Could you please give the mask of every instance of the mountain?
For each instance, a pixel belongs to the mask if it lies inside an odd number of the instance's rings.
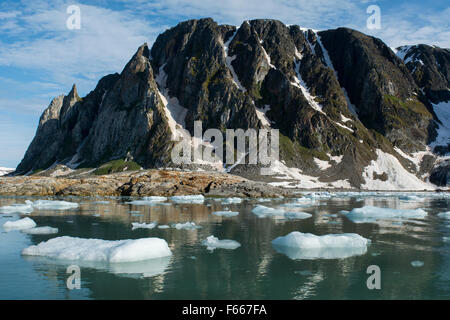
[[[397,48],[397,55],[381,40],[347,28],[317,31],[293,25],[288,26],[277,20],[245,20],[240,27],[221,25],[208,18],[182,22],[158,36],[151,49],[145,44],[141,46],[120,74],[108,75],[101,79],[95,89],[83,98],[79,98],[75,84],[68,95],[55,98],[41,116],[36,134],[23,159],[16,170],[16,174],[28,174],[63,164],[71,168],[94,168],[119,159],[147,168],[174,167],[170,155],[182,127],[194,135],[194,121],[202,121],[202,129],[216,128],[224,132],[228,129],[269,128],[279,129],[280,160],[271,167],[272,176],[260,176],[258,166],[244,164],[215,168],[221,170],[287,187],[359,188],[364,189],[433,189],[437,186],[448,186],[450,141],[449,50],[422,45]]]

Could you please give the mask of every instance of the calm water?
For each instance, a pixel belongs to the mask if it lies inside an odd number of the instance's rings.
[[[257,199],[246,200],[239,204],[224,204],[216,199],[208,199],[202,204],[159,204],[151,206],[126,205],[127,199],[58,198],[62,200],[81,203],[78,209],[60,211],[36,210],[29,215],[39,226],[59,227],[59,233],[55,235],[30,235],[17,231],[5,232],[0,226],[0,299],[426,299],[450,299],[450,221],[437,217],[437,213],[450,211],[450,198],[431,196],[418,201],[404,201],[394,196],[355,195],[351,197],[336,193],[330,198],[321,199],[309,207],[289,209],[311,213],[313,217],[302,220],[287,220],[271,218],[259,218],[250,211],[258,204],[270,207],[277,207],[291,200],[274,200],[260,204]],[[138,265],[134,273],[123,273],[119,270],[81,266],[81,290],[66,289],[66,268],[70,263],[20,256],[24,248],[58,236],[67,236],[112,240],[157,237],[165,239],[174,254],[169,258]],[[356,233],[372,241],[366,254],[343,259],[294,260],[274,250],[270,241],[293,231],[308,232],[318,235],[334,233]],[[366,205],[405,209],[424,208],[428,213],[427,218],[398,221],[379,221],[375,223],[355,224],[338,212]],[[158,229],[131,229],[131,222],[156,222],[160,225],[192,221],[202,227],[196,230]],[[222,239],[234,239],[242,245],[235,250],[217,249],[211,252],[200,243],[210,234]],[[378,265],[381,270],[381,290],[367,290],[366,281],[369,276],[366,272],[368,265]],[[38,199],[27,197],[2,197],[0,206]],[[227,209],[240,212],[238,216],[230,218],[214,216],[211,212]],[[11,214],[0,214],[0,225],[9,220],[16,220],[25,215]],[[412,267],[411,261],[423,261],[423,267]],[[100,199],[110,203],[97,203]]]

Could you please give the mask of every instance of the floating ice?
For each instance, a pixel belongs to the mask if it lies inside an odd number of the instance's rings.
[[[108,204],[111,202],[107,201],[96,201],[92,203],[96,204]]]
[[[281,209],[271,208],[262,205],[258,205],[251,211],[260,218],[275,216],[284,216],[285,212],[285,211]]]
[[[41,226],[43,227],[36,227],[22,230],[22,232],[29,234],[36,235],[37,235],[55,234],[59,232],[58,228],[56,228],[45,226]]]
[[[163,196],[145,196],[147,197],[143,197],[143,200],[147,201],[158,202],[162,202],[167,201],[168,198]]]
[[[13,213],[28,214],[34,211],[32,205],[27,203],[28,204],[14,204],[7,206],[0,207],[0,213],[4,213],[8,214]]]
[[[413,267],[422,267],[424,264],[424,262],[420,261],[416,260],[418,261],[412,261],[411,264]]]
[[[401,219],[420,218],[424,218],[428,213],[422,209],[401,209],[383,208],[371,206],[365,206],[365,207],[353,209],[345,216],[355,223],[372,222],[382,219]]]
[[[450,219],[450,211],[446,212],[443,212],[438,214],[438,217],[445,219]]]
[[[64,201],[50,200],[39,200],[32,202],[27,200],[26,202],[27,204],[31,204],[35,209],[42,210],[64,210],[78,208],[79,204],[77,203]]]
[[[115,263],[124,262],[132,262],[165,257],[172,254],[165,240],[157,238],[145,238],[133,240],[122,240],[112,241],[97,239],[87,239],[65,236],[51,239],[47,241],[26,248],[22,251],[22,255],[29,256],[42,256],[60,260],[99,262]]]
[[[288,219],[306,219],[312,217],[312,215],[308,213],[302,212],[287,212],[283,215]]]
[[[202,204],[204,201],[204,196],[202,195],[188,195],[184,196],[173,196],[169,199],[176,203],[187,203]]]
[[[212,235],[202,241],[202,245],[207,247],[208,250],[213,250],[217,248],[228,249],[233,250],[241,246],[240,243],[234,240],[224,239],[225,240],[220,240],[216,237]]]
[[[197,225],[193,222],[188,222],[184,223],[177,223],[172,225],[172,227],[178,229],[178,230],[182,229],[191,230],[202,228],[201,227]]]
[[[229,204],[240,203],[242,202],[242,198],[234,197],[230,198],[225,198],[222,202],[222,204]]]
[[[272,241],[272,244],[275,250],[286,255],[292,259],[340,259],[350,257],[356,255],[361,255],[366,253],[370,240],[363,237],[357,234],[352,233],[338,234],[332,234],[319,236],[308,233],[303,233],[295,231],[285,236],[279,237]]]
[[[36,223],[31,219],[27,217],[25,217],[25,218],[14,221],[8,221],[3,224],[3,228],[7,231],[14,230],[21,230],[25,229],[34,228],[36,225]]]
[[[239,215],[239,212],[227,211],[216,211],[212,213],[213,215],[227,217],[233,217]]]
[[[167,229],[171,227],[168,225],[159,225],[158,228],[161,229]]]
[[[150,224],[143,223],[139,223],[136,222],[132,223],[132,230],[139,229],[152,229],[156,227],[157,223],[156,222],[148,223]]]

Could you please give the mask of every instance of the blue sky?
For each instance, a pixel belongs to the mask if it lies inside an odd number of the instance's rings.
[[[83,96],[93,89],[100,78],[109,73],[120,72],[140,44],[147,42],[151,45],[159,33],[183,20],[210,16],[220,23],[239,25],[245,20],[257,18],[275,18],[287,23],[320,30],[346,26],[380,38],[392,47],[408,44],[426,43],[450,48],[450,8],[448,0],[421,1],[353,0],[334,1],[324,0],[284,0],[280,1],[258,0],[231,0],[227,1],[207,0],[170,0],[146,1],[142,0],[88,1],[33,0],[29,1],[0,1],[0,166],[17,167],[34,135],[40,115],[54,96],[68,93],[73,83],[77,84],[79,94]],[[368,30],[365,22],[369,16],[366,12],[367,6],[376,4],[381,8],[381,30]],[[78,5],[81,10],[81,29],[69,30],[66,26],[66,21],[69,16],[66,12],[68,5]]]

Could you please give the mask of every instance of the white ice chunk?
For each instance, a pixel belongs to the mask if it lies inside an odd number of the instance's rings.
[[[242,198],[234,197],[230,197],[232,198],[225,198],[222,202],[222,204],[227,204],[240,203],[242,202]]]
[[[43,226],[41,227],[36,227],[22,230],[22,232],[29,234],[36,235],[42,235],[51,234],[55,234],[59,232],[58,228],[55,228],[47,226]]]
[[[42,256],[60,260],[80,261],[101,262],[115,263],[124,262],[132,262],[165,257],[172,254],[165,240],[157,238],[145,238],[133,240],[121,240],[113,241],[97,239],[87,239],[65,236],[51,239],[47,241],[26,248],[22,251],[22,255],[29,256]]]
[[[312,215],[308,213],[302,212],[286,212],[284,216],[288,219],[306,219],[312,217]]]
[[[64,210],[78,208],[79,204],[77,203],[64,201],[48,200],[38,200],[33,202],[29,201],[25,201],[27,202],[25,203],[32,204],[33,208],[40,210]]]
[[[163,202],[168,200],[168,198],[163,196],[147,196],[142,198],[144,199],[142,200],[146,201],[159,202]]]
[[[424,263],[423,261],[418,261],[418,260],[416,261],[412,261],[411,264],[413,267],[421,267],[425,264]]]
[[[200,204],[204,202],[204,196],[202,195],[187,195],[183,196],[174,196],[170,197],[170,200],[177,203],[189,203]]]
[[[8,221],[3,224],[3,228],[7,231],[14,230],[21,230],[25,229],[34,228],[36,225],[36,223],[31,219],[27,217],[25,217],[25,218],[14,221]]]
[[[227,211],[216,211],[212,213],[213,215],[227,217],[233,217],[239,215],[239,212]]]
[[[272,241],[272,244],[275,250],[286,255],[292,259],[340,259],[350,257],[356,255],[361,255],[367,253],[367,247],[371,241],[357,234],[352,233],[338,234],[332,234],[319,236],[308,233],[303,233],[295,231],[285,236],[279,237]]]
[[[365,207],[353,209],[345,216],[355,223],[372,222],[382,219],[405,219],[424,218],[428,213],[422,209],[401,209],[383,208],[371,206],[363,206]]]
[[[260,218],[278,216],[283,216],[285,212],[285,211],[281,209],[271,208],[262,205],[258,205],[251,211]]]
[[[438,217],[445,219],[450,219],[450,211],[446,212],[443,212],[438,214]]]
[[[139,229],[152,229],[156,227],[157,223],[156,222],[148,223],[150,224],[142,223],[133,222],[132,225],[132,230]]]
[[[157,203],[166,201],[168,199],[167,197],[153,196],[146,196],[148,197],[143,197],[142,200],[134,200],[126,203],[129,204],[140,206],[151,206],[157,204]]]
[[[33,212],[33,208],[31,204],[27,203],[28,204],[14,204],[7,206],[0,207],[0,213],[4,213],[9,214],[13,213],[28,214],[32,212]]]
[[[202,227],[197,225],[193,222],[186,222],[184,223],[177,223],[172,225],[172,227],[177,229],[179,230],[183,229],[188,230],[193,230],[201,228]]]
[[[168,225],[159,225],[158,228],[161,229],[167,229],[171,227]]]
[[[208,250],[213,250],[217,248],[228,249],[233,250],[241,246],[240,243],[234,240],[224,239],[225,240],[220,240],[216,237],[212,235],[202,241],[202,245],[206,246]]]

